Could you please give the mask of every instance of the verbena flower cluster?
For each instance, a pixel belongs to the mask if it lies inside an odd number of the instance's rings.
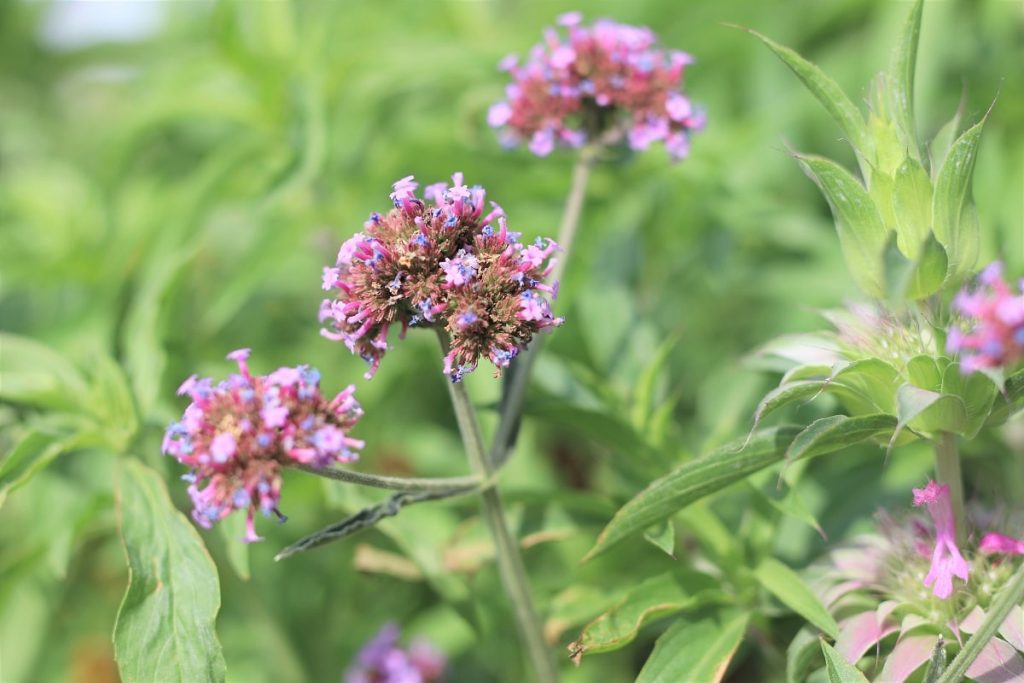
[[[406,650],[398,645],[400,634],[398,627],[392,623],[388,623],[363,647],[354,663],[345,674],[345,683],[433,683],[441,678],[446,667],[446,659],[429,642],[423,639],[414,640]]]
[[[409,326],[443,327],[452,341],[443,371],[455,382],[474,369],[481,357],[487,357],[500,372],[537,333],[563,323],[552,314],[548,298],[557,296],[557,286],[543,282],[553,268],[557,245],[548,238],[526,246],[518,241],[519,233],[509,232],[503,210],[494,203],[486,214],[484,188],[464,185],[462,173],[455,173],[452,187],[443,182],[425,187],[423,200],[416,195],[417,184],[411,175],[396,182],[391,197],[394,207],[386,214],[373,213],[361,231],[341,245],[335,266],[323,269],[323,288],[334,296],[322,302],[319,315],[325,338],[340,341],[371,364],[366,377],[374,375],[388,346],[388,335],[394,325],[400,326],[402,336]]]
[[[998,588],[1006,583],[1015,568],[1000,555],[1024,553],[1024,541],[991,531],[984,536],[974,552],[965,556],[956,543],[956,528],[947,486],[932,481],[922,488],[913,490],[914,505],[927,508],[932,524],[915,515],[898,520],[887,515],[880,515],[880,533],[862,536],[849,545],[832,550],[827,563],[812,570],[821,599],[838,620],[839,634],[834,647],[849,663],[856,663],[873,649],[884,656],[883,669],[875,680],[901,682],[909,679],[929,661],[941,634],[948,643],[960,643],[979,626]],[[1019,651],[1024,651],[1024,638],[1018,624],[1010,624],[1022,614],[1017,610],[966,674],[973,680],[1021,680],[1017,678],[987,678],[988,674],[1024,675],[1024,662]],[[974,523],[987,524],[979,513]]]
[[[947,339],[947,351],[961,354],[961,367],[967,372],[1012,365],[1024,358],[1024,279],[1018,284],[1023,293],[1014,293],[1003,278],[1002,263],[996,262],[991,264],[979,275],[977,288],[961,290],[953,302],[954,310],[963,316],[968,326],[966,331],[956,327],[950,329]]]
[[[656,48],[656,37],[650,29],[599,19],[591,26],[582,26],[580,13],[574,12],[560,16],[558,21],[568,35],[564,37],[554,28],[545,29],[545,42],[534,46],[523,65],[514,54],[501,61],[500,68],[509,73],[514,82],[507,87],[506,98],[489,109],[488,121],[491,126],[503,128],[502,139],[508,147],[526,140],[535,155],[546,156],[557,146],[577,147],[616,128],[626,135],[631,149],[645,150],[653,143],[662,141],[673,160],[687,157],[692,132],[704,126],[705,117],[680,90],[685,66],[694,62],[689,54],[674,50],[666,51]]]
[[[248,366],[249,349],[240,349],[227,356],[238,363],[239,372],[216,384],[210,379],[191,376],[180,386],[179,395],[188,394],[192,400],[181,421],[169,425],[163,443],[163,453],[173,456],[192,470],[184,476],[194,505],[192,516],[205,529],[237,510],[247,510],[245,542],[261,540],[254,528],[255,511],[284,520],[278,509],[282,486],[281,467],[300,464],[319,468],[355,460],[364,443],[348,435],[363,413],[351,385],[329,401],[319,391],[320,372],[307,366],[283,367],[265,376],[253,376]]]

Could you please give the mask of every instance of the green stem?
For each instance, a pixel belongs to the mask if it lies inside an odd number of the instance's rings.
[[[295,468],[319,476],[344,482],[376,488],[401,491],[417,492],[422,491],[427,492],[444,491],[474,486],[484,481],[481,477],[476,475],[468,476],[437,478],[407,478],[368,474],[344,469],[326,468],[320,469],[304,465],[299,465]]]
[[[964,501],[963,485],[960,462],[955,435],[947,432],[941,432],[934,446],[936,478],[938,483],[948,485],[950,490],[950,498],[956,526],[956,536],[957,544],[962,547],[965,543],[967,538],[967,528]]]
[[[522,352],[509,369],[501,409],[499,425],[488,458],[493,466],[500,467],[508,457],[518,429],[526,389],[533,366],[543,344],[543,337],[537,335],[527,349]],[[574,241],[583,207],[591,169],[601,148],[599,144],[585,147],[581,151],[574,166],[570,188],[559,229],[557,242],[562,250],[550,276],[550,282],[558,282],[565,272],[571,247]]]
[[[976,660],[984,647],[994,636],[1005,620],[1014,606],[1021,604],[1024,599],[1024,563],[1001,592],[994,598],[982,624],[964,646],[938,680],[937,683],[957,683],[962,680],[971,664]]]
[[[496,560],[503,586],[511,602],[521,637],[525,643],[538,683],[556,683],[558,678],[556,666],[543,637],[542,625],[533,605],[525,569],[517,543],[510,533],[499,493],[492,483],[481,491],[482,513],[495,545]],[[488,481],[495,469],[486,455],[478,421],[463,382],[448,382],[449,393],[471,469],[482,478]],[[448,353],[448,339],[444,330],[437,330],[444,354]]]

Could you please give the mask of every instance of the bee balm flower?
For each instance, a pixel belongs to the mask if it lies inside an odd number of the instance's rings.
[[[565,37],[553,28],[546,29],[544,42],[535,46],[522,65],[515,56],[506,57],[499,66],[514,79],[506,90],[506,99],[493,104],[488,113],[488,125],[503,129],[503,141],[510,146],[527,140],[529,149],[538,156],[547,156],[557,146],[577,147],[616,129],[626,136],[632,149],[641,150],[661,141],[675,161],[688,155],[690,134],[704,125],[704,116],[680,90],[684,67],[694,61],[686,52],[658,50],[654,33],[648,29],[600,19],[591,26],[583,26],[578,11],[560,16],[558,22],[565,30]]]
[[[968,580],[969,566],[961,554],[955,540],[955,521],[949,496],[949,486],[930,481],[924,489],[913,489],[914,501],[915,506],[925,505],[935,525],[936,534],[930,569],[924,581],[925,586],[932,587],[934,595],[942,599],[947,599],[953,594],[953,576]]]
[[[970,327],[967,333],[956,327],[950,330],[947,340],[947,348],[951,353],[960,352],[962,371],[968,372],[1011,365],[1024,358],[1024,294],[1015,294],[1002,277],[1002,266],[998,261],[987,267],[978,278],[980,286],[972,290],[965,289],[958,294],[952,306],[967,320]]]
[[[214,385],[211,379],[191,377],[180,386],[179,394],[188,394],[192,400],[181,421],[169,425],[163,443],[163,451],[192,469],[185,477],[194,506],[193,519],[206,529],[235,510],[247,511],[246,542],[261,540],[254,528],[255,511],[285,519],[278,509],[282,481],[280,473],[282,466],[301,464],[321,468],[333,463],[346,463],[355,460],[364,443],[347,435],[363,414],[351,385],[329,401],[320,392],[318,371],[307,366],[281,368],[265,376],[254,376],[247,366],[248,348],[229,353],[228,358],[237,362],[241,371]]]
[[[363,230],[341,246],[335,267],[324,269],[323,285],[334,297],[323,301],[319,312],[325,338],[342,342],[370,364],[367,379],[375,373],[388,346],[388,335],[393,325],[399,325],[403,336],[408,327],[444,327],[451,340],[451,349],[445,360],[445,371],[454,382],[474,369],[481,357],[488,357],[499,371],[539,332],[563,323],[553,315],[547,297],[554,297],[558,287],[543,283],[551,271],[557,246],[550,240],[524,245],[518,241],[519,235],[508,230],[504,213],[496,204],[485,214],[485,191],[480,186],[466,187],[461,173],[455,173],[451,188],[443,182],[426,187],[423,200],[416,195],[417,184],[411,175],[395,183],[391,199],[394,206],[387,214],[372,213]]]

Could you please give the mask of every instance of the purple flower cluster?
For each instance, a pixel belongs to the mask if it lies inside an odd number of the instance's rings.
[[[247,510],[246,542],[261,540],[254,530],[255,511],[284,520],[278,509],[282,466],[301,464],[321,468],[333,463],[346,463],[355,460],[364,443],[348,435],[363,413],[353,395],[356,387],[350,386],[329,401],[319,391],[319,372],[307,366],[281,368],[265,376],[253,376],[248,367],[249,349],[240,349],[227,356],[238,363],[240,371],[215,385],[210,379],[191,376],[180,386],[179,395],[188,394],[192,400],[181,421],[169,425],[163,443],[163,451],[192,469],[185,477],[194,506],[193,519],[206,529],[235,510]]]
[[[408,326],[443,327],[452,341],[444,370],[454,382],[475,368],[480,357],[488,357],[500,372],[537,333],[561,324],[564,319],[554,317],[547,297],[557,296],[557,286],[543,283],[553,267],[554,241],[540,240],[527,246],[518,241],[519,234],[508,231],[503,210],[495,204],[485,215],[485,191],[480,186],[466,187],[461,173],[455,173],[451,188],[443,182],[425,187],[423,200],[416,195],[417,184],[411,175],[396,182],[391,198],[395,207],[385,214],[373,213],[360,232],[342,244],[334,267],[324,268],[323,287],[334,296],[322,302],[319,316],[324,337],[341,342],[371,365],[366,377],[374,375],[388,346],[388,333],[398,323],[403,337]]]
[[[388,623],[365,645],[358,655],[356,661],[345,674],[345,683],[432,683],[439,680],[443,674],[446,666],[445,658],[426,640],[416,640],[406,649],[401,648],[398,643],[400,633],[398,627],[392,623]]]
[[[545,42],[534,46],[524,65],[513,54],[501,61],[500,68],[510,74],[514,82],[507,87],[507,99],[492,105],[487,118],[491,127],[504,127],[502,139],[509,146],[528,140],[529,149],[538,156],[547,156],[557,145],[577,147],[610,131],[619,130],[626,134],[631,148],[642,151],[655,142],[662,142],[673,159],[678,160],[688,156],[690,134],[704,126],[705,117],[680,90],[684,67],[694,61],[687,53],[657,49],[653,31],[600,18],[591,26],[583,26],[578,11],[559,16],[558,23],[566,29],[567,39],[552,27],[545,30]]]
[[[967,319],[970,329],[966,332],[957,327],[950,328],[947,340],[947,351],[961,354],[961,368],[967,373],[989,368],[997,368],[1014,364],[1024,358],[1024,293],[1015,293],[1003,279],[1002,264],[996,261],[990,265],[979,275],[977,288],[965,289],[958,294],[953,303],[954,309]],[[1019,284],[1019,288],[1024,292],[1024,279]]]

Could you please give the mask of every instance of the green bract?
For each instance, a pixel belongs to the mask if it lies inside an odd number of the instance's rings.
[[[794,154],[806,174],[818,185],[832,210],[846,263],[859,287],[871,297],[919,300],[936,293],[945,285],[954,286],[973,269],[978,258],[979,234],[976,214],[970,198],[970,185],[984,118],[948,145],[945,135],[937,135],[929,148],[921,143],[914,120],[913,88],[923,2],[917,1],[909,15],[887,70],[877,77],[870,88],[868,121],[832,79],[797,53],[753,31],[802,81],[842,128],[857,157],[860,179],[830,159]],[[960,119],[958,114],[948,126],[954,135]],[[887,253],[886,245],[894,236],[896,249]]]

